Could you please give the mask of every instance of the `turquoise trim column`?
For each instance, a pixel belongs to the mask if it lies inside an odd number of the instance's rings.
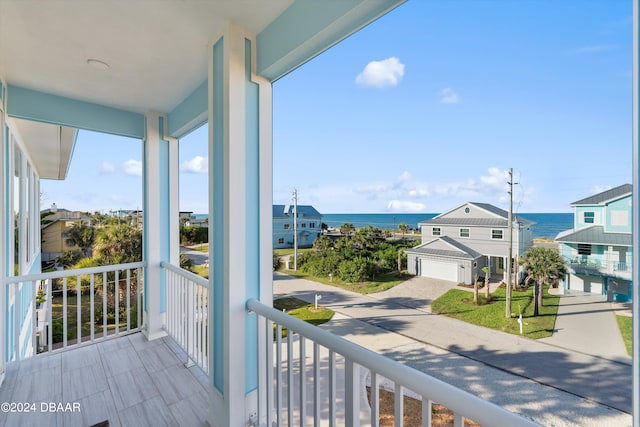
[[[209,118],[210,238],[211,282],[210,317],[214,320],[210,330],[212,335],[211,380],[215,390],[212,397],[209,423],[215,426],[244,426],[257,408],[258,360],[260,350],[257,343],[257,320],[255,315],[247,312],[246,301],[251,298],[263,300],[271,298],[271,236],[264,234],[271,231],[271,92],[271,83],[254,75],[255,41],[238,26],[228,25],[220,39],[213,45],[210,58],[209,91]],[[269,288],[266,298],[263,288]]]
[[[633,186],[632,239],[632,247],[640,248],[640,140],[639,129],[640,115],[640,32],[639,28],[640,10],[640,0],[633,0],[633,68],[632,79],[633,83],[632,98],[632,120],[633,134],[632,138],[633,152],[632,158],[633,166],[633,177],[632,182]],[[640,297],[640,261],[637,255],[632,257],[632,278],[633,318],[632,322],[633,338],[632,348],[633,384],[633,427],[640,427]]]
[[[145,138],[143,142],[143,259],[147,262],[144,279],[144,298],[145,324],[143,332],[148,339],[152,340],[167,335],[162,328],[165,322],[166,302],[166,289],[165,276],[160,269],[160,263],[164,261],[171,262],[171,248],[172,234],[179,232],[171,227],[172,215],[178,216],[178,208],[172,206],[173,194],[178,183],[172,186],[172,182],[178,178],[172,175],[172,162],[177,162],[177,158],[171,155],[171,142],[164,138],[165,118],[157,113],[147,113],[145,121]]]

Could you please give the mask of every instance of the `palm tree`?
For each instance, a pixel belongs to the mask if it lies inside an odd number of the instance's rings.
[[[405,223],[401,223],[398,225],[398,229],[402,234],[402,238],[404,241],[404,236],[406,232],[407,232],[409,228],[407,224]]]
[[[103,265],[109,265],[127,263],[140,261],[142,256],[142,232],[133,226],[128,224],[118,224],[102,228],[96,239],[95,249],[96,257],[100,259]]]
[[[485,292],[485,297],[487,301],[489,300],[490,296],[489,282],[490,278],[490,267],[486,266],[482,268],[482,270],[485,274],[484,282]]]
[[[349,237],[351,234],[355,229],[355,227],[350,223],[344,223],[340,228],[340,233],[344,235],[345,237]]]
[[[543,306],[543,291],[544,285],[555,279],[562,277],[567,273],[567,268],[562,258],[557,249],[542,247],[531,247],[520,260],[521,265],[528,274],[525,280],[527,284],[533,279],[535,282],[535,289],[534,296],[535,300],[534,309],[534,316],[538,315],[539,306]]]
[[[81,222],[74,222],[66,231],[66,243],[71,246],[77,246],[81,251],[85,257],[90,257],[95,239],[95,229],[92,227]]]

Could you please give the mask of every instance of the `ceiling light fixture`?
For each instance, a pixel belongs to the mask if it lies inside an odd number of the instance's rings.
[[[110,68],[109,64],[103,61],[96,59],[89,59],[85,62],[93,68],[100,70],[107,70]]]

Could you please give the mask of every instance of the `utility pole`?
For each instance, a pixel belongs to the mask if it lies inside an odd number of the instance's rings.
[[[297,239],[298,241],[297,234],[297,189],[294,188],[293,197],[294,204],[293,209],[294,223],[293,221],[294,239],[294,266],[293,270],[296,271],[297,269],[298,244]]]
[[[509,189],[510,203],[508,215],[508,236],[509,242],[508,246],[507,269],[507,276],[506,299],[505,314],[506,318],[511,318],[512,289],[512,257],[513,235],[513,221],[512,217],[513,203],[513,169],[509,168]]]

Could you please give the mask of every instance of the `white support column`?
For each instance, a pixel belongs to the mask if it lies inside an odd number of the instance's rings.
[[[211,49],[209,76],[209,109],[210,245],[210,282],[213,290],[210,294],[210,317],[213,321],[210,340],[213,344],[211,360],[211,378],[214,388],[211,398],[209,423],[213,426],[244,427],[252,415],[256,414],[257,363],[261,349],[257,343],[256,315],[246,312],[246,302],[250,297],[271,302],[271,224],[272,198],[271,83],[253,74],[255,59],[255,38],[230,23]]]
[[[161,261],[177,262],[179,249],[176,242],[178,230],[178,165],[177,146],[176,141],[164,137],[165,132],[166,118],[158,113],[151,112],[146,114],[145,137],[143,144],[143,191],[144,207],[143,258],[147,263],[144,280],[145,304],[145,324],[143,332],[149,341],[166,335],[164,329],[166,306],[166,290],[165,277],[160,268]]]

